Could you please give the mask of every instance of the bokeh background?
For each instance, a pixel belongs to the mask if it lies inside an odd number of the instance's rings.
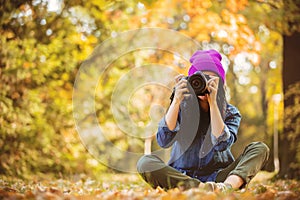
[[[103,173],[114,173],[118,172],[89,153],[76,129],[73,113],[73,94],[76,77],[83,63],[93,52],[96,47],[125,31],[151,27],[176,31],[196,41],[201,49],[215,49],[221,52],[227,72],[227,89],[229,102],[237,106],[243,116],[238,141],[233,147],[233,153],[237,156],[250,141],[262,140],[271,147],[271,158],[264,170],[275,171],[281,177],[300,178],[300,129],[299,124],[300,106],[299,62],[300,52],[300,17],[299,0],[188,0],[148,0],[134,1],[74,0],[70,1],[58,0],[1,0],[0,10],[0,176],[17,177],[26,179],[49,176],[64,178],[84,174],[98,178]],[[105,133],[105,140],[99,140],[96,149],[107,163],[117,163],[123,156],[107,149],[107,143],[111,143],[124,151],[134,152],[155,151],[159,148],[155,142],[154,131],[133,136],[120,128],[119,123],[128,128],[134,124],[139,127],[144,127],[154,118],[158,121],[168,107],[172,81],[167,87],[145,86],[131,93],[128,104],[121,104],[120,109],[127,109],[131,120],[116,118],[111,111],[113,93],[118,82],[126,74],[141,66],[170,67],[174,72],[186,74],[189,64],[188,60],[172,53],[161,50],[141,49],[120,56],[102,75],[95,93],[95,106],[97,118]],[[92,141],[101,137],[91,130],[86,135]],[[144,70],[138,70],[132,80],[143,79]],[[128,93],[132,89],[127,82],[121,90]],[[151,114],[153,102],[161,107]],[[93,74],[91,70],[82,79],[89,80]],[[133,167],[136,161],[128,159],[128,167]],[[136,41],[134,37],[127,41],[127,45]],[[159,76],[158,70],[153,70],[153,77]],[[83,119],[88,120],[90,116],[88,111]],[[168,152],[161,156],[167,161]],[[165,38],[171,44],[172,38]],[[146,140],[142,134],[149,134]],[[158,39],[160,35],[148,39]]]

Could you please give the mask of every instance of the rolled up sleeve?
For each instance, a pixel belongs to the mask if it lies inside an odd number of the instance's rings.
[[[212,144],[215,145],[221,142],[226,141],[229,139],[230,135],[230,133],[228,128],[225,124],[224,127],[223,131],[219,137],[217,139],[212,133]]]
[[[163,117],[159,123],[158,130],[157,134],[156,135],[158,144],[163,148],[167,148],[171,146],[174,142],[175,141],[175,137],[180,128],[179,121],[177,120],[175,129],[174,130],[170,130],[167,125],[165,119],[165,117]]]

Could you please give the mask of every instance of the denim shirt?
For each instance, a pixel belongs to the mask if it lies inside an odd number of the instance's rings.
[[[172,146],[172,150],[170,159],[168,163],[170,166],[185,174],[198,179],[203,182],[210,181],[214,181],[219,170],[224,168],[234,161],[234,158],[230,150],[232,145],[237,139],[238,128],[240,124],[241,116],[237,108],[232,105],[227,103],[224,122],[224,128],[222,134],[217,138],[208,132],[210,134],[205,134],[208,129],[210,122],[210,116],[209,112],[205,114],[203,111],[198,110],[198,112],[202,113],[196,128],[190,125],[191,118],[188,120],[183,120],[191,114],[185,112],[180,109],[175,129],[171,131],[166,124],[164,116],[159,123],[158,131],[156,136],[158,144],[163,148],[167,148]],[[192,112],[192,116],[194,116],[198,113],[193,111],[187,111]],[[211,144],[206,146],[210,148],[204,148],[206,143],[210,143]],[[206,153],[201,156],[205,149],[206,149]]]

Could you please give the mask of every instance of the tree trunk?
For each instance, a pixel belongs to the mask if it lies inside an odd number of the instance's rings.
[[[299,64],[300,66],[300,33],[295,33],[290,36],[284,36],[283,63],[283,91],[286,95],[287,90],[290,85],[299,81],[300,69]],[[292,149],[286,133],[290,132],[290,128],[285,124],[286,120],[284,119],[284,128],[283,132],[280,137],[279,148],[280,168],[279,177],[284,178],[300,178],[295,176],[300,172],[297,172],[297,169],[291,169],[290,164],[295,161],[296,157],[296,149],[294,148]],[[284,98],[284,107],[285,109],[290,106],[294,106],[294,102],[290,99]],[[293,141],[297,143],[300,141]],[[287,116],[284,114],[284,118]]]

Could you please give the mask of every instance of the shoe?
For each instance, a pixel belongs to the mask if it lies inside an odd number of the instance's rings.
[[[189,180],[182,181],[177,184],[177,187],[182,191],[189,190],[187,189],[195,188],[199,187],[199,184],[204,184],[199,181],[200,180],[194,179],[187,179]]]
[[[234,190],[233,189],[231,185],[226,183],[218,182],[220,183],[212,182],[206,182],[203,187],[206,191],[217,192],[223,192],[221,193],[226,192]]]

